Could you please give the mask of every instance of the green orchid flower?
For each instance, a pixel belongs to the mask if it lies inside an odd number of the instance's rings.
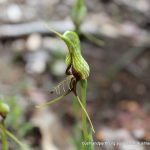
[[[65,80],[58,84],[58,86],[56,86],[52,92],[52,94],[55,90],[58,94],[61,92],[58,92],[59,87],[63,85],[65,81],[70,83],[68,84],[69,90],[62,95],[52,100],[47,103],[36,106],[38,108],[48,105],[60,100],[70,93],[73,92],[82,108],[82,109],[87,117],[91,126],[92,131],[95,132],[90,118],[86,110],[77,93],[76,86],[77,88],[77,84],[79,81],[82,89],[82,85],[85,86],[81,83],[87,83],[87,78],[88,78],[90,73],[90,69],[88,64],[81,54],[80,43],[79,37],[76,32],[70,31],[66,31],[63,35],[51,29],[48,29],[54,33],[64,41],[68,48],[68,53],[66,56],[66,67],[67,65],[66,74],[67,76]]]

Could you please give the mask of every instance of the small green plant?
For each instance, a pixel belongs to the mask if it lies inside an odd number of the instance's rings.
[[[90,118],[86,110],[86,96],[87,84],[87,80],[89,76],[90,72],[90,69],[88,64],[83,57],[81,53],[80,45],[80,41],[78,36],[76,32],[71,31],[67,31],[62,35],[59,33],[51,29],[48,29],[53,32],[65,42],[67,46],[69,51],[67,55],[66,56],[66,66],[67,64],[66,74],[67,76],[65,80],[58,84],[58,86],[56,86],[52,92],[56,91],[56,93],[60,94],[60,86],[62,86],[64,90],[65,93],[55,99],[51,100],[51,101],[44,104],[42,104],[36,107],[40,108],[53,103],[60,100],[70,93],[73,92],[80,105],[82,109],[82,121],[83,137],[82,141],[87,142],[91,141],[92,139],[92,132],[95,132]],[[79,96],[77,89],[77,83],[80,83],[81,91],[81,99]],[[82,150],[92,150],[92,148],[88,148],[90,147],[86,145],[82,145]],[[68,82],[68,85],[69,89],[65,92],[64,86],[64,82]],[[91,128],[91,129],[89,132],[88,127],[87,118],[90,124]]]
[[[20,146],[22,150],[27,150],[27,147],[26,149],[25,145],[22,144],[11,132],[6,129],[5,124],[5,119],[9,113],[10,112],[10,108],[9,108],[8,104],[4,103],[1,99],[0,101],[0,133],[1,133],[0,135],[2,143],[2,150],[8,150],[9,148],[8,139],[7,141],[7,136],[9,137]]]
[[[8,129],[13,129],[13,130],[17,136],[22,141],[26,143],[24,140],[25,136],[31,131],[33,127],[31,122],[27,120],[24,114],[25,114],[26,109],[22,108],[18,103],[18,100],[21,98],[18,96],[10,95],[12,96],[6,96],[5,99],[6,99],[8,104],[11,109],[11,113],[9,113],[9,114],[5,120],[5,125],[7,129],[10,128]]]

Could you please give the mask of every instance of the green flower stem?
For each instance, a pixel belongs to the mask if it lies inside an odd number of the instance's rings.
[[[3,127],[2,129],[0,124],[1,131],[2,135],[1,133],[2,137],[1,135],[2,143],[2,150],[8,150],[8,145],[7,136],[4,130],[3,131]]]
[[[6,129],[6,134],[14,140],[12,141],[15,141],[22,149],[23,150],[27,150],[27,148],[15,137],[12,133],[7,130]]]
[[[3,132],[5,135],[6,136],[7,135],[8,136],[20,146],[22,150],[28,150],[25,146],[25,145],[20,142],[15,136],[4,127],[4,125],[0,124],[0,127]],[[6,148],[1,150],[8,150],[8,148],[7,144],[8,146],[7,139],[1,139],[6,141],[2,144],[5,145],[2,147]]]
[[[81,83],[81,92],[82,100],[82,104],[86,110],[86,96],[87,84],[87,80],[82,80]],[[87,118],[83,109],[82,110],[82,126],[83,130],[84,140],[87,141],[88,134],[87,123]]]
[[[79,36],[81,31],[80,29],[80,26],[79,25],[75,25],[75,31]]]
[[[84,142],[88,142],[89,140],[89,134],[93,134],[91,133],[88,132],[87,118],[91,126],[92,131],[95,133],[95,131],[89,116],[86,110],[86,98],[87,84],[87,80],[82,80],[80,81],[81,85],[81,89],[82,99],[82,103],[80,100],[78,96],[77,97],[80,104],[82,108],[82,124],[83,132]],[[85,147],[83,144],[83,150],[87,150],[86,144]]]

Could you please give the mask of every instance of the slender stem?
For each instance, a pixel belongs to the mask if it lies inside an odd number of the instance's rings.
[[[84,109],[83,108],[82,111],[82,121],[83,135],[83,140],[84,142],[88,142],[88,130],[87,121],[87,117],[84,111],[84,110],[85,109],[86,111],[86,94],[87,84],[87,80],[82,80],[81,82],[80,80],[81,86],[81,91],[82,105],[84,107]],[[87,146],[86,145],[82,145],[82,150],[86,150],[87,148]]]
[[[82,80],[81,83],[81,88],[82,100],[82,104],[85,109],[86,109],[86,96],[87,84],[87,80]],[[88,135],[87,122],[87,118],[85,113],[83,109],[82,110],[82,123],[83,133],[84,139],[86,142]]]
[[[7,130],[6,129],[6,133],[11,139],[12,137],[13,141],[15,141],[22,149],[23,150],[28,150],[25,145],[16,138],[12,133]]]
[[[5,132],[5,137],[7,135],[8,136],[19,145],[22,149],[23,150],[28,150],[23,143],[18,140],[13,134],[6,129],[4,125],[0,124],[0,127],[3,132],[4,134]],[[8,146],[7,149],[4,147],[6,149],[1,149],[4,150],[8,150]],[[6,140],[7,142],[7,139]],[[6,145],[6,142],[5,143]]]
[[[1,125],[0,125],[2,136],[1,135],[2,141],[2,150],[8,150],[8,145],[7,136],[5,132],[5,129],[4,131],[2,127],[1,129]]]
[[[75,27],[75,31],[79,36],[80,34],[80,25],[77,25],[76,23]]]
[[[82,108],[82,122],[83,134],[83,138],[84,142],[91,142],[92,140],[92,130],[95,134],[94,126],[93,128],[92,122],[86,110],[86,98],[87,84],[87,80],[82,80],[80,81],[81,85],[82,103],[80,100],[78,96],[77,97],[80,104]],[[94,146],[90,145],[82,145],[82,150],[94,150]],[[91,132],[88,132],[87,118],[91,126],[91,130],[92,128]]]

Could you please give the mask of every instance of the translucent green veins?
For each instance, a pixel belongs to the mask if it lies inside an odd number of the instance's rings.
[[[86,79],[88,78],[90,71],[88,63],[86,62],[81,53],[80,45],[80,41],[78,36],[75,32],[71,31],[69,31],[65,32],[62,36],[63,41],[64,41],[68,47],[69,51],[66,57],[66,61],[67,69],[68,71],[72,71],[70,73],[74,75],[74,76],[77,80]],[[66,72],[67,73],[69,74],[69,72]]]
[[[66,66],[67,64],[66,74],[68,75],[72,74],[77,80],[87,79],[89,75],[90,71],[89,65],[88,64],[83,57],[81,53],[80,44],[79,36],[78,36],[76,32],[70,31],[66,31],[63,35],[50,28],[46,25],[49,30],[54,33],[59,37],[65,42],[67,46],[69,51],[66,57]]]

